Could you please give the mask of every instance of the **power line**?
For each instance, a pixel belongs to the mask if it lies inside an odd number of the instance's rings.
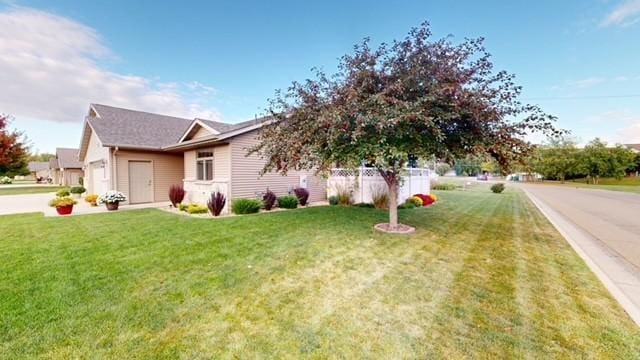
[[[595,99],[618,98],[633,98],[640,97],[640,94],[627,94],[625,95],[607,95],[585,96],[569,96],[561,97],[563,96],[555,97],[536,97],[524,98],[521,100],[528,100],[526,101],[537,100],[580,100]]]

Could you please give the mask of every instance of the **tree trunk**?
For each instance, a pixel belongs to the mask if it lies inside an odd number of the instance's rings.
[[[389,223],[391,229],[396,229],[398,225],[398,212],[397,208],[398,184],[399,183],[395,182],[392,184],[388,184],[389,192]]]
[[[399,174],[395,172],[389,171],[385,171],[379,168],[379,172],[385,181],[388,187],[389,201],[389,227],[393,230],[397,229],[398,225],[397,200],[398,195],[399,179]]]

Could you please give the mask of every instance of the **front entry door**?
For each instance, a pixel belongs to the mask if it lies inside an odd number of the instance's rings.
[[[133,204],[136,203],[146,203],[153,202],[153,169],[151,161],[129,161],[129,202]]]

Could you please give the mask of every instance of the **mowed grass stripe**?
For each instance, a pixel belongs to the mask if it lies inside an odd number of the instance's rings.
[[[438,192],[442,199],[435,207],[400,211],[401,220],[418,228],[412,236],[383,235],[372,230],[372,225],[386,220],[386,212],[372,209],[325,207],[213,220],[180,217],[154,210],[133,211],[66,218],[45,218],[38,215],[0,216],[0,358],[312,358],[526,357],[530,358],[573,357],[635,358],[640,348],[640,333],[573,251],[519,191],[511,190],[497,196],[481,185],[473,190]]]

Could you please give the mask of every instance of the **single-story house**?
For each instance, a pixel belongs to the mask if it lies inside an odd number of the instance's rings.
[[[79,159],[84,166],[85,184],[89,193],[101,194],[109,190],[123,191],[130,203],[168,202],[168,192],[171,185],[182,184],[187,193],[185,202],[205,204],[211,193],[217,191],[224,193],[228,200],[260,197],[268,188],[279,196],[288,194],[296,187],[306,187],[310,193],[310,201],[320,201],[326,199],[326,180],[314,175],[313,171],[294,171],[285,176],[275,173],[259,174],[265,161],[256,155],[247,156],[247,149],[256,144],[258,131],[270,119],[261,118],[233,124],[203,119],[187,119],[91,103],[85,122],[79,152]]]
[[[40,178],[45,179],[49,178],[51,175],[49,164],[49,162],[37,162],[33,161],[28,163],[28,168],[33,178],[36,179]]]
[[[623,146],[627,147],[629,149],[633,152],[637,154],[638,153],[640,153],[640,144],[623,144]]]
[[[56,157],[51,159],[49,163],[50,171],[50,176],[52,179],[52,183],[64,186],[75,186],[79,185],[84,174],[82,162],[78,160],[79,149],[69,148],[56,148]]]

